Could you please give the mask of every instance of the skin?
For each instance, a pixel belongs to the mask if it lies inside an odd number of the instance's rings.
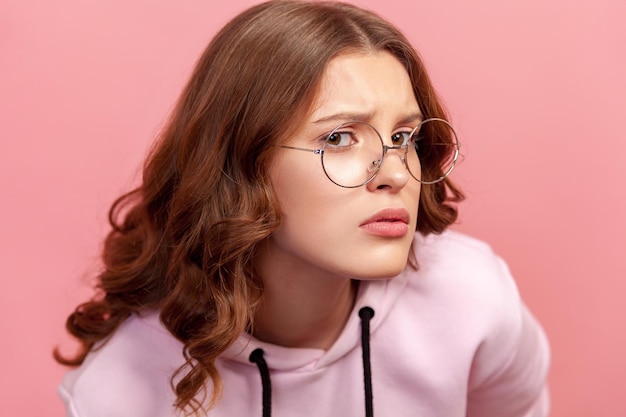
[[[359,188],[347,189],[333,184],[322,171],[319,155],[281,148],[277,151],[271,170],[272,182],[284,216],[279,230],[268,240],[255,260],[266,287],[255,317],[254,336],[266,342],[284,346],[328,349],[339,336],[353,307],[359,280],[388,279],[398,274],[405,268],[416,224],[421,184],[412,178],[396,151],[389,151],[377,176],[369,183]],[[293,136],[287,141],[287,145],[314,149],[321,147],[319,138],[341,123],[356,120],[365,121],[377,128],[387,145],[391,145],[391,136],[395,133],[412,129],[422,118],[407,72],[401,63],[388,52],[374,52],[340,55],[330,62],[325,72],[313,111]],[[364,224],[383,209],[406,209],[409,216],[406,233],[401,236],[381,236]]]

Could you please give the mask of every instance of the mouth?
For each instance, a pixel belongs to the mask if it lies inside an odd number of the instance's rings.
[[[387,208],[376,213],[360,225],[360,228],[370,234],[385,237],[403,237],[409,232],[410,214],[405,208]]]

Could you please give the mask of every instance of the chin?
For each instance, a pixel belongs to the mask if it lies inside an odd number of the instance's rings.
[[[363,262],[351,275],[353,279],[360,280],[384,280],[393,278],[401,273],[406,267],[408,261],[406,257],[403,261],[393,262],[386,260],[373,266],[371,262]]]
[[[378,248],[374,250],[368,250],[361,252],[362,254],[353,264],[352,276],[356,279],[368,280],[385,279],[393,278],[401,273],[407,267],[411,243],[407,245],[389,245]]]

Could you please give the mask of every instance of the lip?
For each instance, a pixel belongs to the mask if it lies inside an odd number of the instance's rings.
[[[359,225],[360,228],[370,234],[385,237],[404,237],[409,231],[410,215],[407,209],[401,208],[387,208],[377,212],[372,216]]]

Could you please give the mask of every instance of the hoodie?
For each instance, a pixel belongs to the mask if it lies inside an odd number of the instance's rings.
[[[388,280],[360,282],[354,308],[340,336],[328,350],[308,348],[289,348],[265,343],[245,333],[219,357],[216,364],[224,384],[223,396],[207,416],[259,416],[424,417],[543,417],[548,415],[549,401],[546,380],[549,362],[549,347],[543,330],[522,302],[508,267],[486,244],[457,232],[447,231],[440,235],[415,236],[414,248],[420,269],[406,268],[400,275]],[[58,390],[70,417],[167,417],[184,415],[173,407],[175,397],[170,384],[171,375],[184,363],[181,343],[170,334],[159,320],[158,311],[130,317],[103,345],[91,352],[80,367],[67,373]]]

